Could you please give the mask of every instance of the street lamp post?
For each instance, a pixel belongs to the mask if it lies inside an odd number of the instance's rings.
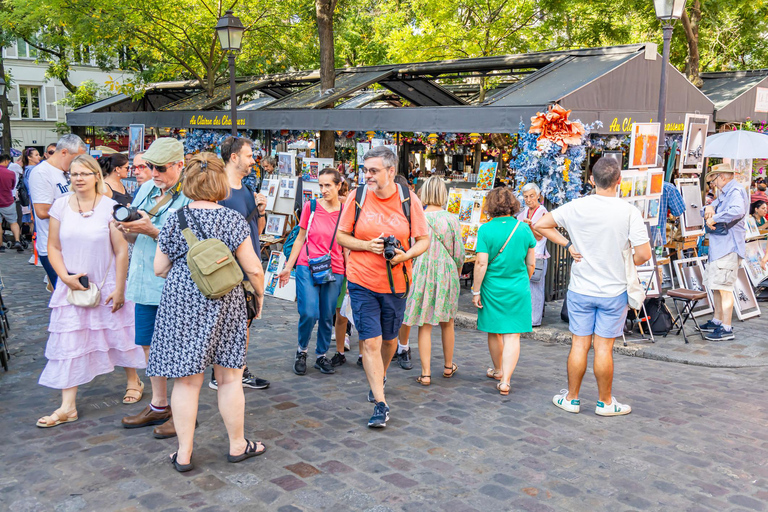
[[[224,15],[218,21],[215,29],[217,33],[222,50],[228,53],[228,57],[230,80],[231,118],[232,135],[237,137],[237,108],[236,93],[235,70],[235,53],[240,50],[242,42],[242,38],[245,28],[238,17],[235,17],[232,10],[227,10]]]
[[[666,116],[667,76],[667,69],[670,58],[670,48],[673,31],[674,23],[682,17],[685,8],[686,0],[654,0],[654,6],[657,18],[660,20],[663,31],[663,45],[661,78],[658,113],[658,118],[660,125],[659,144],[659,148],[663,163],[665,147],[665,120]]]

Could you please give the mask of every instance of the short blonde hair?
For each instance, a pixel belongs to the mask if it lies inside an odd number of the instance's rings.
[[[96,190],[97,194],[105,194],[105,186],[102,174],[102,170],[96,159],[87,154],[80,154],[71,161],[70,172],[71,174],[71,166],[78,165],[94,173],[96,177]]]
[[[448,193],[445,185],[442,179],[436,176],[432,176],[424,182],[419,192],[419,198],[424,206],[432,205],[433,206],[443,207],[446,205],[448,198]]]
[[[230,187],[223,161],[213,153],[203,152],[193,156],[188,162],[184,175],[182,189],[185,196],[192,200],[199,200],[215,202],[225,199],[230,196]]]

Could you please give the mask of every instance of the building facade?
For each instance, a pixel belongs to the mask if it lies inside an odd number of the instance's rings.
[[[9,113],[11,124],[11,137],[14,148],[20,150],[25,147],[35,147],[42,151],[46,145],[56,142],[59,137],[56,131],[57,123],[66,122],[66,114],[70,109],[56,103],[67,95],[68,91],[58,79],[47,79],[46,72],[48,66],[37,50],[29,45],[23,39],[19,39],[10,46],[2,50],[5,70],[12,77],[12,82],[7,88],[6,94],[9,102]],[[76,86],[87,80],[92,80],[101,86],[112,80],[121,83],[131,75],[118,69],[107,72],[101,70],[96,64],[94,58],[85,51],[73,59],[80,62],[71,67],[69,81]],[[39,57],[41,62],[36,62]]]

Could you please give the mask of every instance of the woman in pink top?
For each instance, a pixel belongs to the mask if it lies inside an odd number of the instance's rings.
[[[293,369],[297,375],[305,375],[308,344],[316,323],[318,327],[315,368],[322,373],[329,374],[335,373],[332,363],[325,356],[330,346],[334,315],[345,271],[344,259],[342,249],[335,241],[335,237],[342,205],[339,199],[342,178],[339,172],[330,168],[325,168],[319,174],[319,184],[323,199],[310,201],[304,204],[300,221],[300,230],[284,269],[279,276],[281,287],[289,282],[291,272],[296,265],[295,273],[297,304],[300,317],[298,331],[298,346]],[[311,272],[309,260],[314,260],[330,253],[331,266],[328,279],[321,284],[316,284]]]

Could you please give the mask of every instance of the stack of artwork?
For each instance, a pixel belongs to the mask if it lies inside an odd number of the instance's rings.
[[[457,216],[461,225],[463,242],[466,250],[471,251],[475,251],[477,240],[477,233],[480,225],[491,219],[483,213],[486,198],[487,190],[451,189],[449,196],[447,208],[448,212]]]
[[[644,220],[651,226],[658,225],[661,214],[660,209],[661,195],[663,191],[664,174],[660,167],[647,170],[630,170],[622,171],[622,178],[618,196],[639,209]]]
[[[279,287],[279,275],[285,267],[286,259],[283,253],[278,251],[272,251],[267,265],[264,283],[265,285],[264,294],[289,301],[295,301],[296,297],[296,286],[294,276],[292,272],[289,281],[283,288]]]

